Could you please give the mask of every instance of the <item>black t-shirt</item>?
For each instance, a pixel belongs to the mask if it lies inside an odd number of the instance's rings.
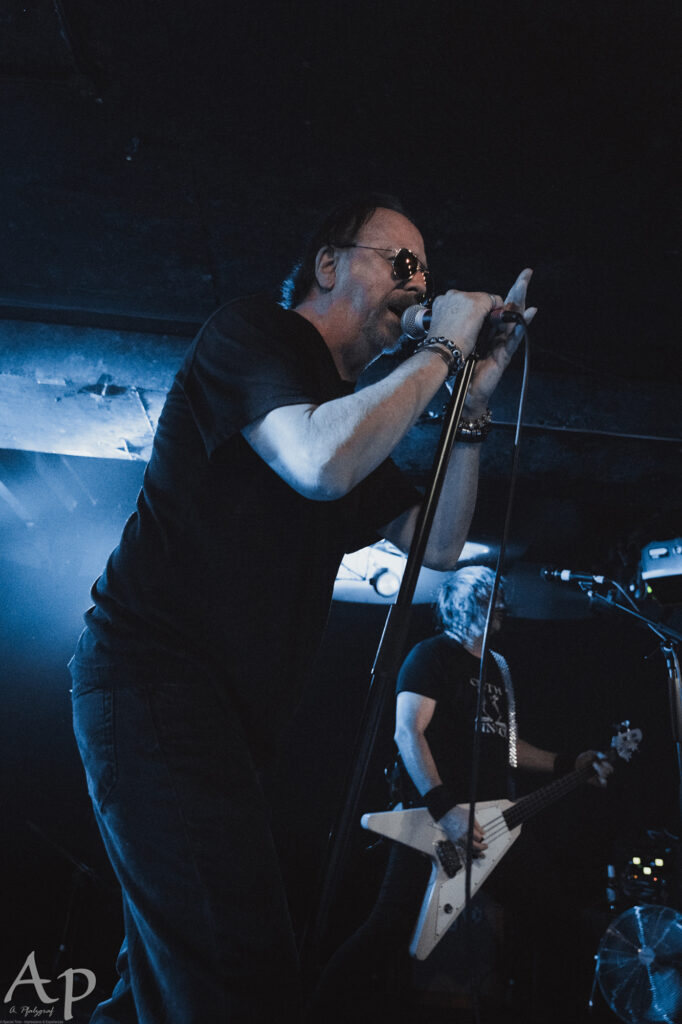
[[[452,792],[457,803],[469,802],[474,725],[477,699],[477,686],[481,663],[453,639],[444,634],[420,642],[410,653],[399,672],[396,693],[407,691],[431,698],[436,702],[433,716],[424,733],[442,780]],[[494,659],[488,658],[483,704],[477,801],[507,797],[508,759],[508,707],[504,683]],[[404,779],[407,801],[420,806],[423,802],[408,777]]]
[[[86,622],[97,641],[97,658],[142,658],[156,652],[195,659],[227,688],[248,726],[268,738],[281,730],[296,701],[326,621],[335,577],[342,555],[377,540],[378,530],[420,499],[418,494],[389,459],[347,495],[335,501],[306,500],[282,480],[248,445],[239,430],[270,410],[287,405],[309,403],[317,405],[352,392],[352,386],[341,379],[321,334],[304,318],[263,297],[251,297],[225,305],[209,319],[190,348],[165,402],[136,508],[93,591],[95,606],[86,613]]]

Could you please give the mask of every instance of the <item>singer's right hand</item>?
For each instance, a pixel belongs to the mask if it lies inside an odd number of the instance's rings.
[[[432,314],[428,337],[446,337],[455,343],[461,351],[465,360],[473,350],[486,317],[494,307],[502,305],[502,297],[484,292],[465,292],[452,289],[434,299],[432,307]]]

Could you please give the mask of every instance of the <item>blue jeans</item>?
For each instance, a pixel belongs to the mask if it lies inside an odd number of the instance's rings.
[[[125,937],[117,965],[120,979],[111,998],[95,1010],[91,1024],[258,1024],[292,1020],[298,1005],[298,961],[282,880],[269,824],[269,812],[241,723],[211,682],[199,675],[196,666],[166,659],[146,666],[106,663],[78,654],[72,662],[74,727],[100,832],[123,893]]]

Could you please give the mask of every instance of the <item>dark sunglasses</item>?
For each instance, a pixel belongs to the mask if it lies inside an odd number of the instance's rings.
[[[393,249],[386,247],[377,247],[364,245],[356,243],[347,243],[343,244],[336,244],[336,248],[358,248],[371,250],[383,253],[392,253],[391,256],[386,257],[392,265],[392,275],[395,280],[405,282],[412,279],[418,272],[424,276],[425,291],[422,303],[429,303],[433,297],[433,283],[431,273],[419,257],[407,248]]]

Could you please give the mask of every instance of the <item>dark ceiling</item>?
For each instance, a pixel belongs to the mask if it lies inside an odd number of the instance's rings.
[[[531,297],[541,310],[532,329],[530,387],[514,530],[530,560],[573,558],[596,564],[621,560],[647,540],[682,535],[682,435],[679,396],[678,81],[681,9],[675,2],[590,2],[346,0],[342,3],[266,2],[259,5],[193,0],[39,0],[31,5],[8,0],[0,13],[2,271],[0,275],[0,382],[5,398],[0,447],[16,450],[3,462],[2,481],[12,497],[16,466],[32,449],[71,457],[100,451],[74,442],[76,416],[60,420],[68,399],[106,374],[146,418],[139,434],[129,432],[107,454],[143,459],[162,392],[193,329],[217,304],[245,292],[274,289],[286,272],[312,219],[343,191],[377,188],[400,195],[422,227],[438,285],[504,291],[523,266],[535,267]],[[505,381],[494,412],[499,425],[486,447],[476,531],[493,537],[500,531],[521,360]],[[439,429],[435,416],[418,426],[399,452],[402,463],[422,482]],[[89,393],[87,411],[98,438],[111,408]],[[78,460],[72,458],[63,473],[78,476]],[[17,512],[4,494],[8,517]]]

